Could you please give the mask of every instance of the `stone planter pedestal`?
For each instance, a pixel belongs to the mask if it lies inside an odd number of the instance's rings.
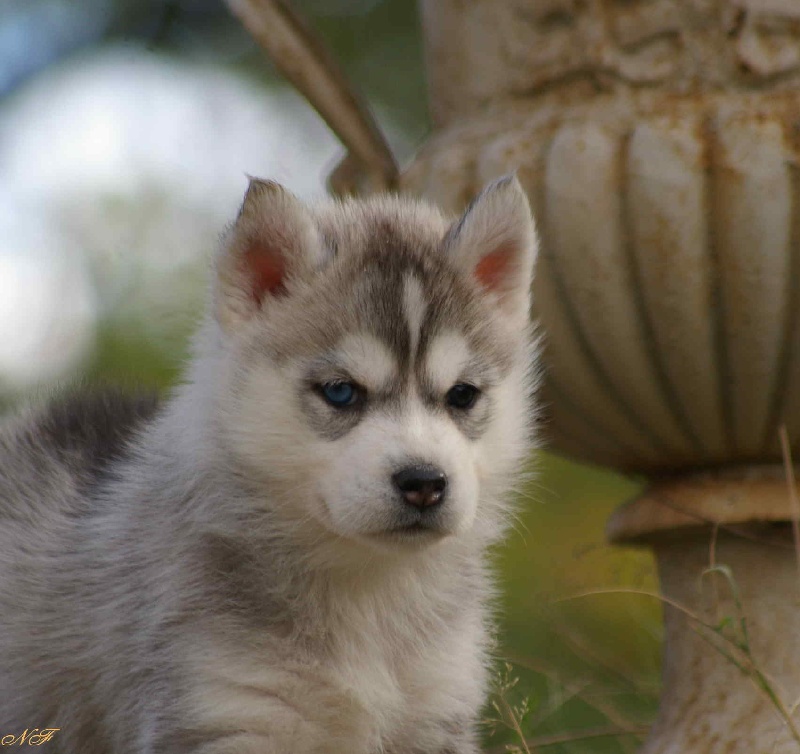
[[[650,546],[655,553],[663,598],[665,623],[664,682],[659,714],[641,754],[665,754],[742,752],[784,754],[800,750],[800,743],[786,720],[796,721],[792,711],[800,696],[800,578],[792,526],[785,522],[792,516],[782,467],[761,467],[742,471],[696,475],[654,485],[643,497],[619,509],[609,522],[608,533],[612,542]]]

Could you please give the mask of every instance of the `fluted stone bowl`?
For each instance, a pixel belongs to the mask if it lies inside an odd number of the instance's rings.
[[[536,313],[546,337],[545,430],[556,450],[586,461],[649,473],[780,461],[779,427],[784,424],[800,458],[800,92],[667,94],[645,91],[594,97],[578,103],[514,102],[440,131],[426,145],[403,175],[402,188],[435,200],[455,212],[489,180],[515,169],[529,194],[543,243],[534,290]]]

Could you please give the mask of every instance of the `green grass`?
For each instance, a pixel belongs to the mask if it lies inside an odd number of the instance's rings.
[[[584,467],[546,453],[537,457],[538,476],[523,493],[518,523],[511,537],[496,555],[502,589],[499,644],[498,692],[487,711],[486,751],[505,751],[508,744],[525,753],[521,739],[531,739],[530,751],[611,753],[632,751],[655,714],[660,672],[661,613],[659,603],[633,595],[614,595],[590,601],[562,601],[566,598],[592,589],[624,588],[657,589],[653,561],[646,551],[612,548],[604,540],[605,521],[614,508],[637,493],[641,484],[600,469]]]

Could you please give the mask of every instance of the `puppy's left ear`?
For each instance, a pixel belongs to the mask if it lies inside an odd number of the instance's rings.
[[[464,214],[450,229],[444,239],[445,252],[456,264],[470,272],[481,288],[494,298],[503,312],[510,317],[527,319],[529,315],[530,295],[534,264],[538,248],[538,241],[528,200],[516,176],[511,175],[492,183],[473,201]]]

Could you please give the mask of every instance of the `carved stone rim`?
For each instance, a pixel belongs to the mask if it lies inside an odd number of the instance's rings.
[[[606,530],[607,539],[614,544],[647,544],[652,540],[671,531],[698,528],[727,527],[748,524],[790,522],[800,515],[800,510],[796,510],[787,483],[785,469],[779,465],[762,465],[711,471],[670,479],[663,479],[652,484],[642,495],[617,509],[610,518]],[[796,500],[800,500],[800,482],[796,482]],[[800,480],[800,468],[795,468],[795,478]]]

